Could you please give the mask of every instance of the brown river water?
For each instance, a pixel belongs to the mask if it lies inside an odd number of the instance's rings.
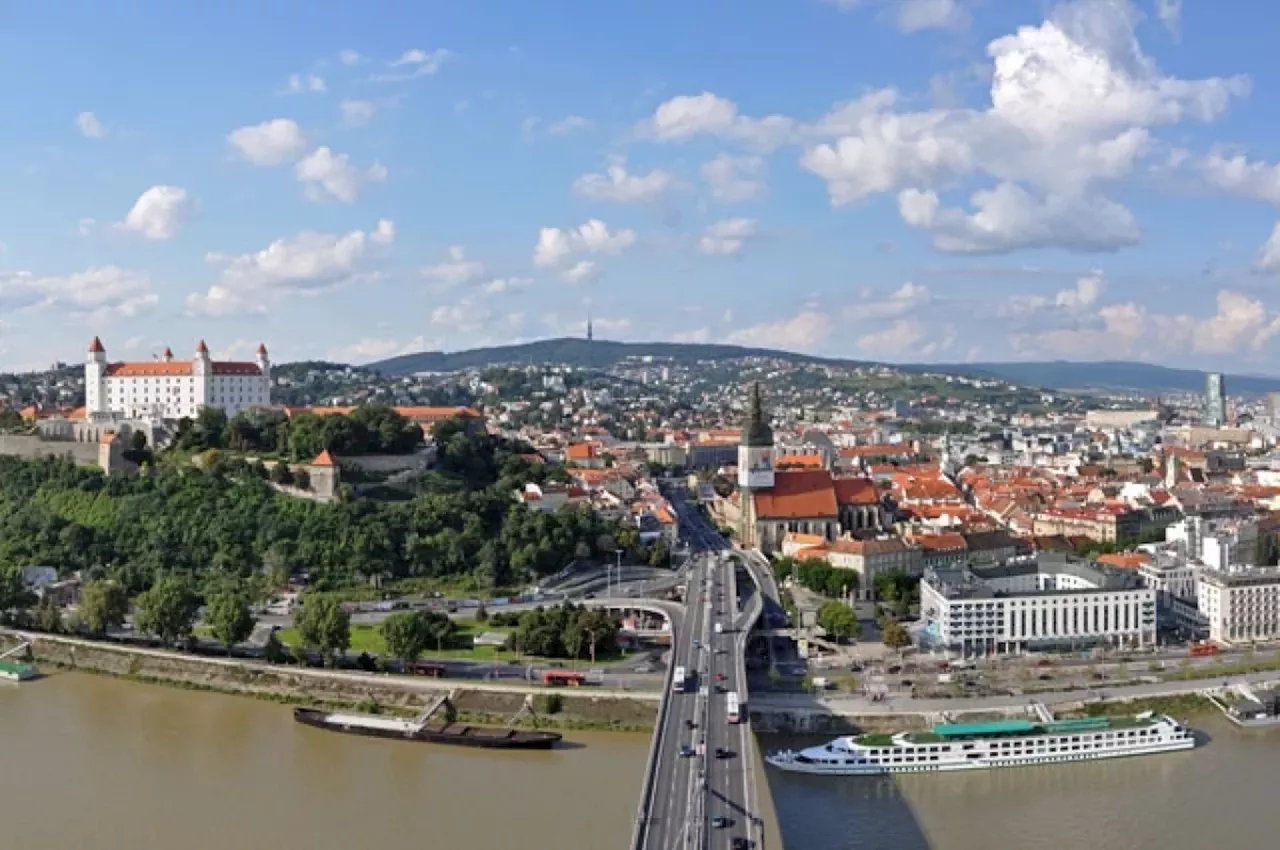
[[[0,685],[0,847],[114,850],[225,850],[229,847],[322,850],[426,848],[611,850],[628,844],[648,743],[645,735],[569,732],[570,746],[545,753],[498,753],[357,738],[298,726],[287,707],[249,699],[171,689],[79,674],[57,673],[36,682]],[[889,778],[824,778],[765,771],[787,850],[1202,850],[1207,847],[1272,846],[1280,830],[1280,732],[1243,732],[1213,714],[1192,719],[1205,744],[1191,752],[1092,763]],[[763,749],[806,742],[764,738]]]
[[[331,850],[458,848],[474,850],[625,847],[635,815],[648,744],[646,735],[570,732],[568,747],[547,752],[503,753],[359,738],[303,727],[293,722],[289,707],[249,699],[146,685],[83,674],[57,673],[33,682],[0,685],[0,848],[93,848],[97,850],[259,850]]]

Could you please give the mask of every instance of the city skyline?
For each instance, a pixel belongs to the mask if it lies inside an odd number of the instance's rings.
[[[463,10],[387,2],[375,14],[344,4],[222,4],[216,15],[143,4],[126,13],[73,4],[75,12],[18,6],[1,41],[13,124],[2,140],[10,202],[0,213],[0,370],[40,368],[56,360],[76,362],[91,335],[114,339],[112,357],[148,359],[176,340],[208,338],[215,358],[249,358],[262,338],[280,362],[318,357],[359,363],[416,350],[450,350],[585,333],[589,308],[597,339],[733,342],[844,358],[898,362],[1057,359],[1131,359],[1239,373],[1267,374],[1280,326],[1274,274],[1280,271],[1280,151],[1268,138],[1267,96],[1280,87],[1265,41],[1280,11],[1256,1],[1217,8],[1168,0],[1091,0],[1019,7],[966,0],[808,0],[780,8],[739,11],[664,3],[565,20],[506,1],[482,19]]]

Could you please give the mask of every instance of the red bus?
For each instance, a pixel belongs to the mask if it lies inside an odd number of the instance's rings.
[[[1189,656],[1211,656],[1219,654],[1220,651],[1218,645],[1208,642],[1201,642],[1203,643],[1193,644],[1189,651]]]
[[[439,678],[445,678],[449,675],[447,668],[444,664],[429,662],[416,661],[408,665],[408,672],[415,675],[421,675]]]
[[[545,685],[552,686],[563,686],[578,687],[586,684],[586,676],[582,673],[553,670],[549,670],[543,672],[543,681]]]

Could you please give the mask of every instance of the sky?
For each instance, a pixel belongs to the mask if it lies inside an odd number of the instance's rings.
[[[264,341],[276,362],[315,358],[361,363],[412,351],[460,349],[582,333],[589,310],[597,339],[727,342],[890,362],[1137,359],[1180,366],[1274,375],[1280,340],[1280,64],[1274,56],[1280,4],[1263,0],[666,0],[602,4],[568,0],[183,3],[9,0],[0,18],[0,370],[30,369],[80,359],[96,334],[112,359],[149,359],[168,346],[183,357],[203,338],[217,357],[246,358]]]

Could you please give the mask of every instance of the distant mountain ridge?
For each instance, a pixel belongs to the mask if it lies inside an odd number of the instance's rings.
[[[424,372],[450,372],[501,365],[563,364],[591,368],[607,368],[627,358],[651,356],[685,363],[755,357],[777,358],[797,363],[827,364],[853,367],[883,365],[915,373],[928,372],[1003,379],[1020,385],[1058,389],[1103,389],[1155,393],[1175,391],[1203,392],[1206,372],[1128,361],[1083,362],[1063,361],[944,364],[896,364],[822,357],[765,348],[718,344],[651,342],[588,341],[582,338],[555,338],[519,344],[449,352],[433,351],[407,354],[368,364],[364,368],[395,376]],[[1259,394],[1280,390],[1280,377],[1226,375],[1227,391],[1233,394]]]

